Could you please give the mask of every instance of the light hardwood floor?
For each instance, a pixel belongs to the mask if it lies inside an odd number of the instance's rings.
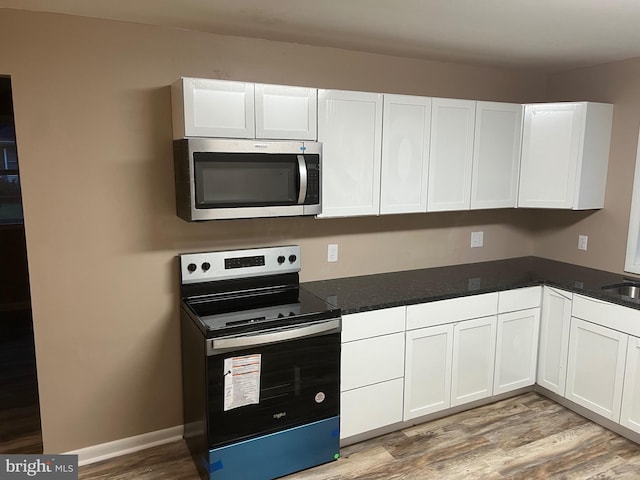
[[[609,431],[549,400],[534,393],[527,394],[416,426],[343,448],[340,460],[284,477],[288,480],[401,479],[478,479],[487,480],[510,479],[617,480],[640,479],[640,446]],[[183,441],[170,444],[80,468],[80,479],[148,480],[155,479],[195,480],[199,478]]]

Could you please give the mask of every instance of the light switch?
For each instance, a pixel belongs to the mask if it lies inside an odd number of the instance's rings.
[[[338,245],[336,244],[330,244],[328,245],[327,256],[327,261],[330,262],[337,262],[338,260]]]
[[[480,232],[472,232],[471,235],[471,248],[483,247],[483,231],[478,231]]]

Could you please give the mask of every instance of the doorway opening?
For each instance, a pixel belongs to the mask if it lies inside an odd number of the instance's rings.
[[[39,454],[43,452],[32,318],[25,234],[23,216],[18,155],[15,130],[11,82],[9,77],[0,76],[0,386],[0,454]]]

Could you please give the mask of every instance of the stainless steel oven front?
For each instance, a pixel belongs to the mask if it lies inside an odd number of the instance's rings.
[[[271,479],[335,459],[339,454],[340,366],[340,311],[299,287],[300,249],[295,246],[248,250],[181,255],[182,288],[181,317],[184,393],[185,437],[203,477],[214,479],[236,478]]]

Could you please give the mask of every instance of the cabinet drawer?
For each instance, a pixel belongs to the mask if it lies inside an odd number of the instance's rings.
[[[585,320],[622,332],[636,336],[640,336],[640,310],[637,310],[619,305],[612,304],[608,302],[592,298],[579,295],[574,295],[572,307],[572,316]]]
[[[514,311],[540,307],[541,303],[541,295],[542,287],[536,286],[499,292],[498,307],[498,313],[504,313]]]
[[[342,319],[342,342],[347,342],[377,336],[404,331],[405,327],[405,306],[346,315]]]
[[[341,363],[341,391],[344,391],[404,376],[404,333],[396,333],[390,335],[380,336],[342,344]]]
[[[416,305],[407,306],[407,330],[432,326],[454,322],[469,319],[493,315],[497,314],[498,292],[492,293],[461,297]]]
[[[402,421],[403,389],[403,379],[395,379],[389,381],[341,393],[341,426],[340,439],[345,438],[396,423]]]

